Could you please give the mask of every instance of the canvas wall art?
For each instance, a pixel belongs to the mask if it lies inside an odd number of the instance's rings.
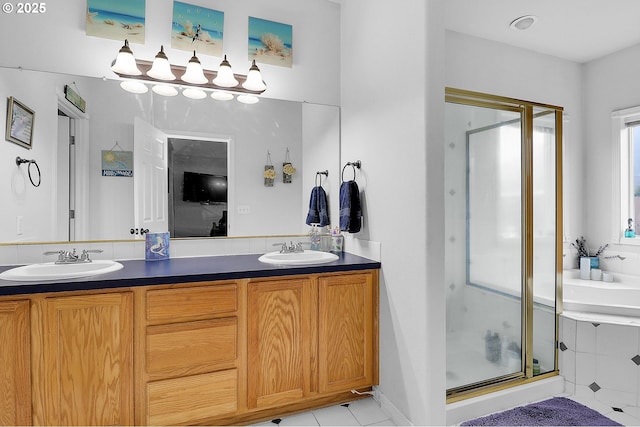
[[[123,41],[126,39],[130,42],[144,44],[145,40],[145,0],[87,0],[86,27],[86,35]]]
[[[174,0],[171,40],[171,48],[189,51],[219,57],[223,57],[223,45],[224,13],[220,11],[192,5]]]
[[[248,30],[248,55],[250,61],[254,60],[260,63],[275,65],[286,67],[292,67],[292,26],[290,25],[266,20],[253,17],[249,17]]]

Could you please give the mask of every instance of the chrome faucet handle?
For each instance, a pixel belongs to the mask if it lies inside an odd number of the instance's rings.
[[[64,257],[65,251],[63,250],[59,250],[55,251],[46,251],[42,254],[48,256],[53,255],[58,255],[57,262],[61,262],[64,261]]]
[[[281,246],[280,253],[286,253],[288,250],[287,246],[285,242],[281,242],[279,243],[275,243],[271,246]]]
[[[103,252],[104,251],[100,249],[96,249],[90,250],[85,249],[82,252],[81,256],[80,254],[80,261],[91,262],[91,260],[89,256],[90,253],[93,253],[98,254]]]

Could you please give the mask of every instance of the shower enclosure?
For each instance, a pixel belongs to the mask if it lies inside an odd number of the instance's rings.
[[[445,114],[446,267],[445,276],[447,291],[447,394],[450,401],[557,374],[556,344],[558,316],[561,310],[562,234],[561,180],[562,108],[519,100],[447,88]]]

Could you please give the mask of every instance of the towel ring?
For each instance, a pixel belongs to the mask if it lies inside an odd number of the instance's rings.
[[[16,164],[19,168],[20,165],[24,163],[28,163],[28,175],[31,182],[34,187],[39,187],[41,183],[41,172],[38,165],[36,161],[32,159],[30,160],[26,159],[22,159],[20,156],[16,157]],[[31,166],[34,164],[38,173],[38,183],[36,184],[33,179],[31,172]]]
[[[352,166],[353,172],[353,180],[357,179],[356,178],[356,168],[359,169],[361,168],[361,162],[359,159],[358,161],[346,163],[342,170],[341,176],[342,180],[342,182],[345,182],[344,175],[345,170],[348,166]]]
[[[317,187],[322,185],[322,175],[326,176],[327,178],[329,173],[328,170],[324,170],[326,171],[320,171],[316,172],[315,182],[315,186]],[[319,184],[318,181],[318,177],[319,179]]]

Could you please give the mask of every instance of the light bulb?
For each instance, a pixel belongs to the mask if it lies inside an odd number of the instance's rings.
[[[245,104],[254,104],[259,102],[259,98],[255,96],[246,94],[242,94],[244,95],[239,95],[237,98],[238,101]]]
[[[211,93],[211,97],[216,100],[223,101],[228,101],[234,98],[234,95],[228,92],[220,91],[215,91]]]
[[[189,83],[196,84],[204,84],[208,83],[208,79],[204,75],[203,69],[201,64],[194,50],[194,55],[190,60],[187,65],[185,73],[182,75],[181,80]]]
[[[166,96],[175,96],[179,93],[175,87],[165,84],[157,84],[152,87],[152,91],[157,94],[159,95]]]
[[[125,39],[125,41],[116,58],[112,64],[111,68],[114,73],[135,76],[141,75],[143,73],[138,69],[134,55],[129,47],[128,40]]]
[[[138,94],[142,94],[148,92],[148,87],[142,83],[138,81],[134,80],[125,80],[120,83],[121,88],[128,92]]]
[[[219,69],[217,72],[217,76],[213,79],[212,83],[218,86],[223,87],[233,87],[237,86],[239,82],[235,78],[229,62],[227,61],[226,54],[223,60],[220,65]]]
[[[241,86],[248,90],[259,92],[266,90],[266,85],[262,79],[261,73],[254,60],[250,68],[246,80]]]
[[[168,59],[163,50],[163,46],[161,46],[161,49],[158,53],[154,59],[151,69],[147,71],[147,75],[155,79],[168,81],[175,80],[176,76],[172,72]]]
[[[182,94],[186,97],[192,99],[202,99],[207,97],[207,96],[206,92],[200,89],[192,88],[187,88],[183,90]]]

